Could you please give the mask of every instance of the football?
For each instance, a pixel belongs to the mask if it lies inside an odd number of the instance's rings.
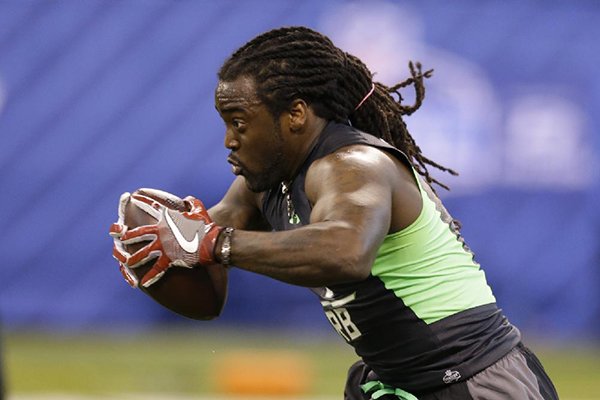
[[[173,267],[169,268],[163,277],[149,287],[145,288],[140,285],[140,289],[158,303],[172,311],[192,319],[207,320],[215,318],[220,315],[227,297],[228,279],[227,268],[219,264],[200,266],[195,268]],[[154,224],[158,221],[130,201],[126,204],[124,222],[130,229],[144,225]],[[140,280],[147,271],[151,268],[154,260],[132,270]],[[148,242],[142,242],[126,246],[126,250],[132,254]]]

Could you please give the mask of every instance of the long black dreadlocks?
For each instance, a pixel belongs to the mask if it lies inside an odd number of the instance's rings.
[[[224,63],[217,75],[221,81],[231,81],[243,75],[254,78],[257,86],[258,96],[275,116],[286,110],[293,99],[301,98],[311,105],[317,116],[342,123],[349,121],[356,128],[385,140],[405,153],[416,171],[425,178],[428,183],[434,183],[448,190],[447,186],[430,176],[427,164],[456,176],[456,172],[425,157],[409,132],[401,116],[413,114],[421,105],[425,94],[424,79],[431,77],[433,70],[423,72],[419,63],[409,63],[411,78],[390,87],[372,81],[373,75],[360,59],[336,47],[328,37],[304,27],[286,27],[272,30],[256,37],[238,50]],[[404,105],[399,90],[412,84],[416,93],[415,103],[410,106]],[[360,107],[356,107],[374,87],[374,91]]]

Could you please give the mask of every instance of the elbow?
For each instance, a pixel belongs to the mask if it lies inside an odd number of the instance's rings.
[[[367,240],[361,235],[357,235],[354,230],[349,230],[349,234],[340,234],[336,235],[336,245],[329,247],[334,250],[328,252],[329,264],[332,268],[330,276],[338,281],[334,283],[342,283],[355,282],[364,280],[370,276],[372,268],[377,252],[377,247],[370,245],[371,241]]]
[[[339,273],[339,283],[354,282],[364,280],[370,276],[373,261],[372,257],[368,257],[364,252],[354,251],[344,251],[344,254],[339,258],[339,262],[336,269]]]
[[[348,281],[361,281],[366,279],[370,276],[371,272],[371,265],[364,262],[358,262],[354,264],[349,269],[350,273],[348,275]]]

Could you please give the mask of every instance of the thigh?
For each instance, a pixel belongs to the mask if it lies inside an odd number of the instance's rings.
[[[465,381],[454,383],[440,390],[416,396],[420,400],[558,400],[558,395],[551,381],[536,356],[523,345],[519,345],[505,356],[489,367]],[[369,400],[370,396],[363,393],[361,385],[370,380],[371,369],[363,362],[359,360],[350,367],[344,392],[344,400]],[[384,395],[377,400],[398,400],[398,396]]]
[[[466,382],[472,398],[476,400],[503,400],[512,399],[535,400],[550,400],[559,399],[552,383],[534,354],[522,345],[519,345],[496,363],[470,378]]]
[[[552,381],[546,372],[537,356],[527,347],[521,344],[519,347],[521,353],[524,357],[529,368],[535,375],[537,380],[540,393],[545,400],[551,400],[558,399],[557,391]]]

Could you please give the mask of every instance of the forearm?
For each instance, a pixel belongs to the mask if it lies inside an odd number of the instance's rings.
[[[363,279],[368,275],[374,256],[369,254],[367,248],[354,228],[331,222],[324,222],[309,225],[295,230],[282,232],[259,232],[236,230],[232,237],[231,264],[245,270],[264,275],[292,284],[311,287],[322,286]]]

